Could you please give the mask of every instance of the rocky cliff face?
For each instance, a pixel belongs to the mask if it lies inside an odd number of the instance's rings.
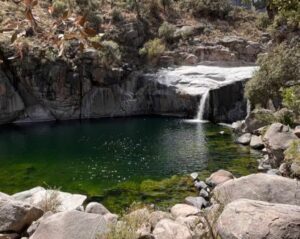
[[[206,117],[215,122],[231,122],[244,117],[246,113],[246,103],[243,97],[243,81],[251,77],[254,67],[225,67],[201,66],[181,67],[173,69],[159,71],[154,74],[145,74],[131,71],[127,66],[110,70],[100,69],[95,52],[91,51],[84,54],[75,67],[63,61],[42,61],[37,58],[25,56],[20,64],[4,64],[0,71],[0,106],[1,124],[13,122],[32,122],[58,120],[82,119],[138,115],[167,115],[191,118],[196,115],[200,100],[203,94],[207,89],[211,89],[209,102]]]

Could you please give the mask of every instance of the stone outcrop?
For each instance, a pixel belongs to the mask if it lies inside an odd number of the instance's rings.
[[[23,101],[19,94],[13,86],[8,77],[12,78],[12,74],[5,72],[0,66],[0,124],[3,124],[11,122],[17,119],[23,112],[25,108],[24,102]],[[9,76],[6,74],[10,74]]]
[[[251,141],[252,135],[250,133],[246,133],[237,138],[236,142],[239,144],[245,145],[249,145]]]
[[[211,89],[207,110],[206,118],[215,122],[233,122],[246,116],[246,102],[243,95],[244,82],[251,77],[255,67],[236,67],[194,66],[190,68],[179,67],[173,70],[161,70],[154,74],[144,74],[140,72],[135,72],[127,66],[115,68],[109,70],[101,68],[97,65],[98,57],[95,51],[86,50],[78,61],[80,67],[76,71],[64,61],[48,62],[40,62],[33,59],[31,63],[25,62],[26,67],[17,65],[14,69],[13,77],[6,77],[6,73],[0,69],[0,78],[3,83],[0,89],[2,93],[0,114],[3,119],[0,123],[17,122],[32,122],[77,119],[140,115],[167,115],[193,118],[197,113],[199,102],[206,87]],[[197,60],[194,55],[189,58],[192,63]],[[12,70],[7,67],[7,71]]]
[[[223,204],[227,204],[238,199],[244,198],[248,199],[264,201],[272,203],[291,204],[300,206],[300,186],[298,182],[292,179],[286,178],[279,176],[260,173],[261,174],[254,174],[225,182],[225,183],[216,187],[213,191],[213,197],[219,202]]]
[[[276,119],[272,111],[271,110],[263,109],[256,109],[252,111],[251,111],[249,115],[246,117],[245,122],[245,131],[248,132],[253,133],[260,128],[261,128],[270,124],[276,121]]]
[[[263,138],[263,141],[265,145],[270,158],[270,162],[273,167],[279,167],[281,163],[284,159],[284,152],[290,145],[293,141],[297,139],[297,138],[293,133],[293,132],[289,127],[284,125],[280,123],[273,123],[268,129]]]
[[[300,238],[300,206],[269,203],[260,201],[256,201],[244,199],[241,199],[228,204],[225,208],[218,220],[217,227],[217,232],[221,239],[238,239],[242,238],[245,239],[249,238],[262,239],[277,239],[284,238],[295,239]]]
[[[259,150],[264,148],[264,144],[262,140],[262,137],[260,136],[252,135],[251,137],[250,146],[251,148]]]
[[[81,206],[86,199],[87,198],[85,195],[75,194],[68,193],[55,190],[47,190],[41,187],[37,187],[30,190],[22,192],[12,195],[12,198],[26,202],[36,206],[40,206],[44,204],[44,201],[51,197],[54,198],[57,202],[57,206],[56,211],[67,211],[74,210]]]
[[[200,209],[194,206],[189,205],[185,204],[175,204],[171,209],[171,214],[176,218],[180,216],[184,217],[193,215],[197,215],[200,211]]]
[[[73,238],[81,239],[94,238],[102,235],[108,231],[108,227],[106,221],[101,215],[81,212],[77,211],[68,211],[54,214],[40,221],[40,222],[36,230],[30,238],[31,239],[75,239]]]
[[[31,225],[31,223],[39,218],[43,215],[43,211],[40,209],[23,202],[11,199],[6,199],[0,198],[0,233],[5,232],[20,232],[25,229],[29,226]]]

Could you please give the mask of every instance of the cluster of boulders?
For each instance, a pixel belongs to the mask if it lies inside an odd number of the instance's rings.
[[[285,238],[296,239],[300,238],[300,183],[296,180],[280,176],[260,173],[236,178],[229,172],[224,170],[219,170],[204,181],[200,181],[195,173],[191,174],[195,186],[199,191],[199,197],[187,197],[184,202],[174,205],[168,212],[156,210],[152,208],[142,208],[131,212],[121,217],[111,213],[101,204],[97,202],[86,203],[86,195],[72,194],[53,190],[49,190],[39,187],[9,196],[0,192],[0,239],[7,239],[96,239],[117,238],[144,239],[185,239],[220,238],[224,239],[241,238],[269,239],[278,238]],[[112,237],[107,236],[114,232]]]
[[[117,220],[118,216],[109,212],[104,206],[99,203],[93,202],[87,204],[85,208],[83,206],[87,198],[86,196],[77,194],[72,194],[55,190],[47,190],[41,187],[37,187],[30,190],[18,193],[10,196],[3,193],[0,194],[0,239],[28,239],[55,239],[74,238],[78,239],[95,238],[97,234],[102,234],[107,232],[109,224]]]
[[[238,135],[236,142],[243,145],[250,145],[251,149],[262,150],[263,157],[259,160],[258,170],[265,171],[272,174],[278,174],[283,176],[296,177],[300,178],[300,126],[296,126],[295,128],[279,123],[269,123],[275,119],[272,112],[267,110],[255,110],[249,114],[245,121],[241,121],[233,123],[232,128]]]

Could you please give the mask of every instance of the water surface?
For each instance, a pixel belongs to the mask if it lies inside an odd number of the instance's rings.
[[[120,194],[113,189],[129,188],[130,192],[135,191],[136,196],[140,196],[154,183],[148,183],[146,187],[137,189],[137,185],[143,185],[150,180],[161,180],[176,175],[185,175],[198,170],[203,177],[215,170],[222,168],[230,170],[237,176],[247,174],[256,171],[256,160],[259,155],[248,148],[233,143],[233,138],[228,128],[214,124],[188,123],[180,119],[166,118],[138,118],[105,119],[96,121],[55,123],[28,125],[16,125],[0,128],[0,192],[13,193],[40,185],[52,187],[59,187],[65,191],[83,193],[93,196],[101,196],[105,201],[105,195]],[[123,197],[129,200],[136,200],[135,196],[131,198],[127,194]],[[222,136],[219,131],[226,131]]]

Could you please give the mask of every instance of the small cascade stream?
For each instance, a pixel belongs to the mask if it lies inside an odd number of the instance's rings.
[[[199,106],[196,119],[194,120],[198,120],[200,122],[205,122],[204,117],[206,103],[209,97],[209,91],[211,90],[207,89],[207,91],[202,95]]]

